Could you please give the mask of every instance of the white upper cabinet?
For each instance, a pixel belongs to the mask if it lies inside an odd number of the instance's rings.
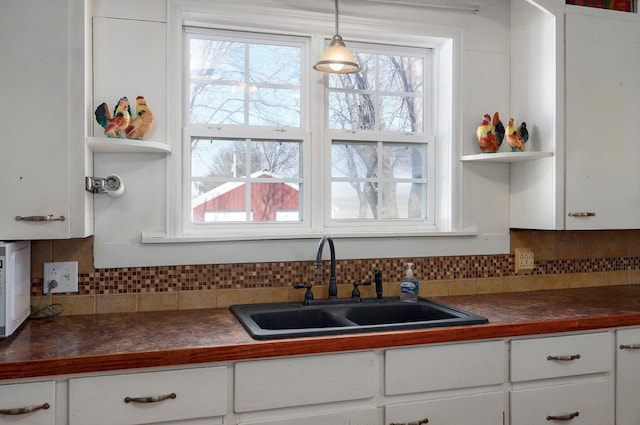
[[[634,122],[640,114],[640,80],[637,76],[640,69],[640,26],[637,14],[577,6],[565,6],[564,1],[540,0],[536,1],[516,0],[512,3],[512,108],[516,114],[528,117],[541,150],[552,150],[555,156],[528,163],[512,164],[510,172],[510,227],[559,230],[622,229],[640,227],[640,168],[635,165],[635,159],[640,157],[640,145],[635,139]]]
[[[640,109],[640,24],[636,14],[595,10],[601,14],[590,13],[593,9],[576,7],[566,10],[566,162],[565,229],[615,229],[640,228],[640,168],[636,162],[640,157],[640,145],[636,128]]]
[[[0,104],[0,121],[3,129],[0,144],[0,189],[3,199],[0,209],[0,239],[53,239],[89,236],[92,232],[92,196],[84,190],[84,178],[91,170],[91,161],[85,145],[89,115],[85,107],[88,91],[85,41],[88,33],[86,16],[88,7],[83,0],[57,1],[37,0],[26,2],[19,0],[3,0],[0,5],[0,54],[2,58],[0,88],[3,100]],[[39,221],[15,220],[19,217],[33,217]]]

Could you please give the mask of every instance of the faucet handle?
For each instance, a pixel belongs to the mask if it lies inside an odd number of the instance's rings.
[[[303,305],[309,305],[310,303],[314,298],[314,296],[312,290],[312,285],[308,283],[304,283],[306,284],[294,284],[294,289],[299,289],[306,288],[306,291],[304,297]]]
[[[363,282],[355,281],[353,283],[353,287],[354,287],[352,292],[351,297],[359,300],[361,299],[361,295],[358,287],[362,285],[367,286],[371,285],[371,281],[367,280]]]

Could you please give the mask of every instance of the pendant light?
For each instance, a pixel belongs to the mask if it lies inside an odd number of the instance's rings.
[[[342,73],[342,74],[358,72],[361,70],[360,66],[357,64],[353,55],[346,47],[338,31],[338,0],[335,0],[335,34],[332,38],[329,48],[325,51],[317,63],[312,67],[318,71],[328,73]]]

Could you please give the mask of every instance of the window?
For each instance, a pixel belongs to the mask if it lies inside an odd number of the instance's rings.
[[[334,228],[366,230],[382,224],[387,229],[410,225],[425,229],[434,226],[434,151],[430,83],[431,49],[358,43],[349,44],[363,70],[356,74],[332,74],[322,78],[324,87],[313,87],[312,82],[318,79],[308,62],[322,53],[313,49],[315,36],[306,37],[184,27],[184,40],[186,68],[184,85],[185,103],[183,140],[184,198],[183,225],[187,232],[217,235],[250,232],[278,232],[282,235]]]

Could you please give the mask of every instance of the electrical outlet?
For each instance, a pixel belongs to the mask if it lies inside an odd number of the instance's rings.
[[[72,262],[60,262],[44,263],[44,294],[49,294],[50,282],[55,281],[54,285],[56,285],[50,289],[52,293],[69,293],[78,292],[78,264],[77,260]]]
[[[534,258],[534,254],[531,248],[515,248],[515,270],[516,274],[527,274],[532,272],[535,266]]]

